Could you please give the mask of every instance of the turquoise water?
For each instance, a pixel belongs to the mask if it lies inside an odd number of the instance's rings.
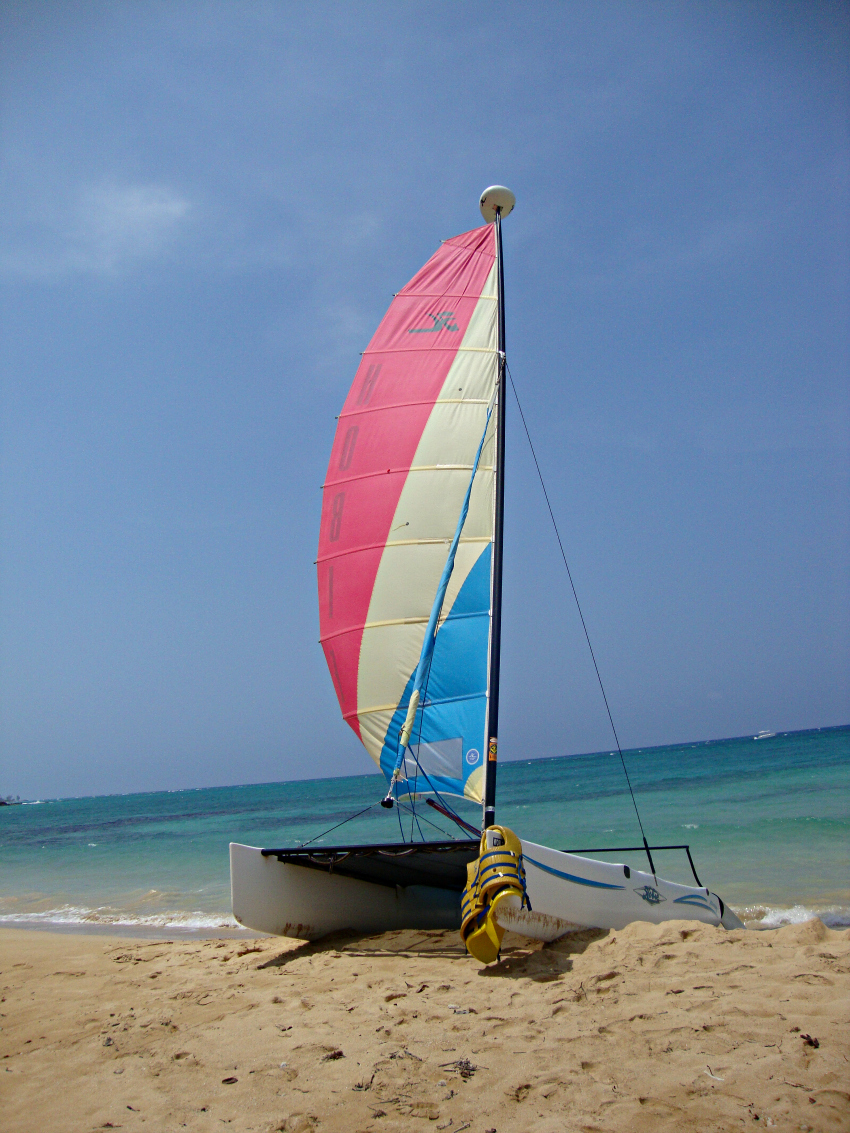
[[[52,800],[0,809],[0,925],[106,926],[202,929],[234,924],[229,913],[228,843],[236,840],[259,846],[291,845],[319,836],[316,845],[399,840],[399,814],[378,807],[384,778],[368,776],[130,795]],[[753,924],[776,925],[819,915],[831,925],[850,925],[850,726],[753,738],[729,739],[627,752],[626,758],[646,832],[652,845],[689,843],[701,880]],[[619,759],[610,752],[500,765],[497,819],[528,839],[564,849],[635,845],[641,839]],[[685,855],[672,851],[655,854],[658,873],[673,880],[690,881]],[[428,807],[422,807],[421,829],[430,839],[463,834]],[[323,838],[321,832],[368,806],[372,810]],[[458,809],[472,823],[479,821],[480,808],[459,802]],[[638,863],[641,855],[616,853],[596,856]],[[404,834],[410,836],[410,816],[404,815]]]

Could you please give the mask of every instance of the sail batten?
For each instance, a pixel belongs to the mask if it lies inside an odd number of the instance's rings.
[[[401,353],[409,353],[409,347],[403,346],[402,347],[386,348],[379,350],[369,351],[369,353],[375,355]],[[448,352],[453,354],[460,353],[490,353],[485,348],[471,347],[460,347],[455,350],[447,348]],[[445,348],[436,345],[431,347],[432,353]],[[431,328],[423,328],[423,332],[430,332]]]
[[[395,625],[428,624],[429,617],[410,617],[406,618],[385,619],[380,621],[368,622],[361,628],[365,629],[372,629],[384,626]],[[448,619],[456,620],[464,618],[479,616],[474,613],[468,614],[451,612],[446,614],[441,614],[438,620],[438,625],[442,625]],[[351,632],[358,627],[347,627],[325,637],[320,639],[320,643],[345,633]]]
[[[411,751],[415,745],[424,773],[430,760],[435,786],[442,792],[479,797],[486,712],[494,489],[494,429],[487,421],[498,376],[496,246],[492,224],[447,241],[396,297],[364,354],[340,417],[323,490],[322,526],[317,560],[321,640],[342,712],[376,762],[391,777],[437,592],[454,539],[457,553],[439,613],[427,680],[421,679],[421,701],[409,718]],[[457,539],[459,518],[468,493],[468,516]]]
[[[467,398],[437,398],[433,402],[423,400],[399,402],[369,409],[355,409],[347,411],[339,415],[339,421],[355,416],[399,409],[405,409],[415,406],[425,406],[450,404],[473,405],[488,405],[487,399],[481,398],[477,399]],[[485,354],[491,351],[480,351]]]
[[[389,540],[380,544],[373,544],[350,548],[349,550],[318,558],[317,563],[325,563],[344,556],[383,547],[423,546],[430,545],[448,546],[451,542],[450,538],[423,539]],[[493,540],[486,536],[468,536],[461,538],[461,543],[489,543]]]
[[[407,475],[416,472],[442,470],[451,471],[472,471],[472,464],[435,464],[433,465],[426,465],[412,466],[408,469],[387,469],[385,473],[377,472],[370,472],[355,476],[339,479],[332,483],[336,486],[381,475],[394,474],[403,474]],[[484,466],[482,470],[494,471],[492,466]],[[322,485],[323,489],[330,485]]]

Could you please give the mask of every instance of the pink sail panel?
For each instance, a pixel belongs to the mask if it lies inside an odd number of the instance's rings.
[[[317,566],[321,641],[344,718],[360,737],[358,716],[358,670],[362,637],[377,574],[390,534],[390,529],[418,444],[468,327],[495,260],[495,228],[488,225],[446,241],[395,298],[363,356],[339,420],[325,482]]]

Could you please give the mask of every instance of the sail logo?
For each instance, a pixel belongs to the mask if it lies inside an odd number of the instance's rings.
[[[359,426],[354,425],[349,427],[345,436],[338,467],[340,471],[347,471],[351,464],[357,439],[359,432]]]
[[[369,365],[368,369],[361,386],[355,404],[364,406],[369,404],[382,367],[381,363],[374,363]]]
[[[471,748],[466,754],[466,760],[469,765],[473,765],[477,764],[480,758],[480,754],[477,749]]]
[[[458,326],[454,321],[454,311],[444,311],[437,314],[428,314],[427,317],[433,320],[433,326],[416,328],[409,328],[408,333],[433,333],[444,329],[451,332],[455,332],[459,330]]]
[[[329,542],[334,542],[339,539],[341,528],[343,510],[345,499],[345,492],[338,492],[333,499],[328,536]]]
[[[643,900],[652,905],[657,905],[667,900],[661,895],[658,890],[648,885],[635,889],[634,892],[640,896]]]

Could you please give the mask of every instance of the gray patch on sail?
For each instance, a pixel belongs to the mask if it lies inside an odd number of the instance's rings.
[[[418,773],[421,779],[423,771],[426,775],[457,779],[462,779],[463,737],[427,743],[411,744],[408,750],[412,755],[406,753],[402,768],[403,775],[408,779],[415,779]]]

